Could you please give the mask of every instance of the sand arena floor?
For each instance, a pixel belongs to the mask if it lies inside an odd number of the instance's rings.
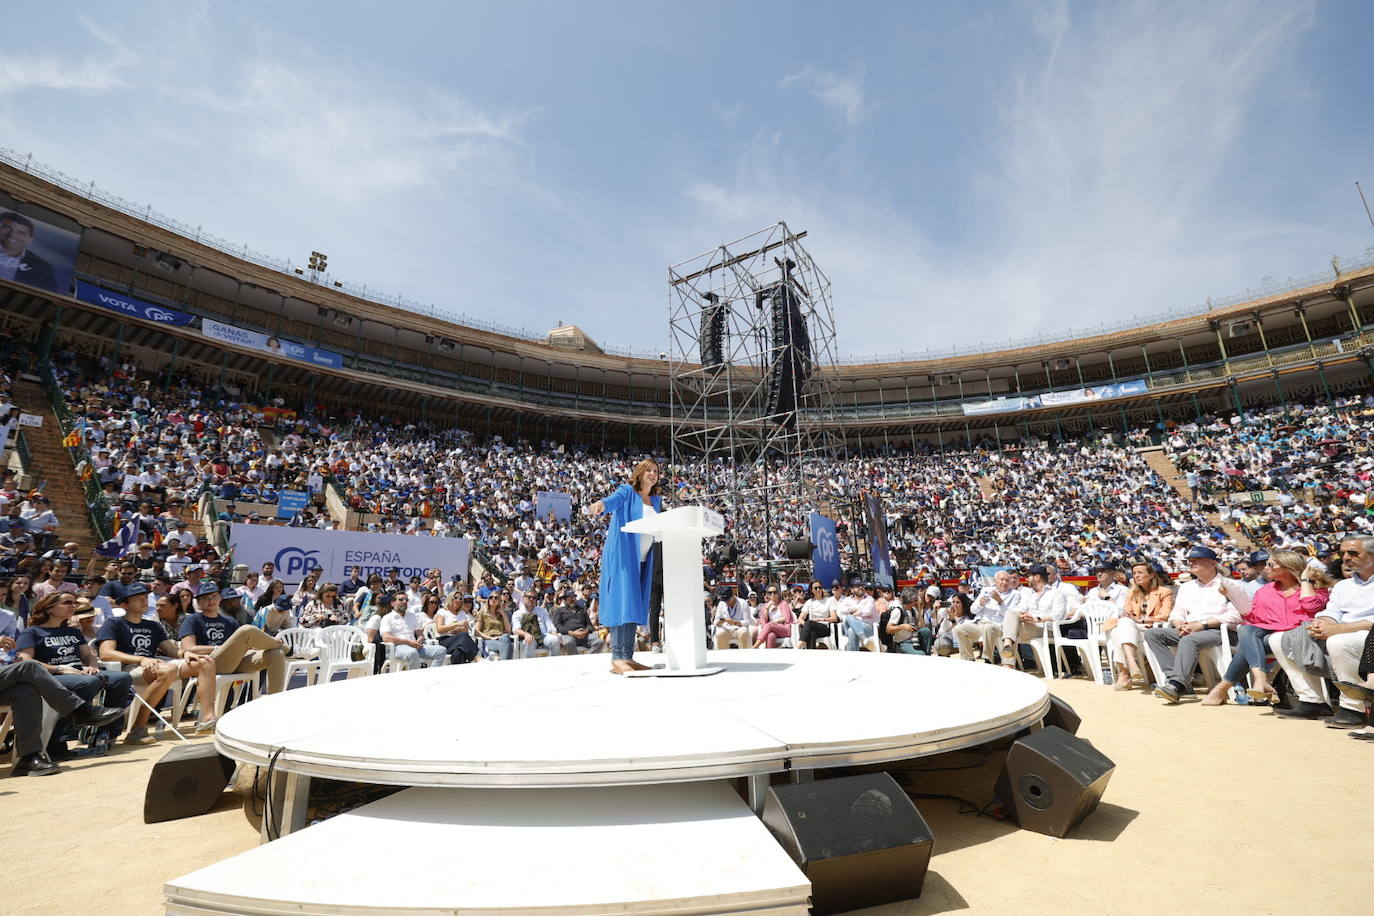
[[[1194,702],[1172,707],[1137,692],[1123,694],[1081,680],[1067,680],[1052,687],[1083,716],[1081,734],[1118,764],[1102,805],[1071,838],[1056,839],[1018,830],[1012,823],[958,813],[952,801],[918,801],[937,838],[922,899],[867,911],[896,914],[970,912],[1156,914],[1184,909],[1204,913],[1368,913],[1365,864],[1374,861],[1374,792],[1368,774],[1374,770],[1374,742],[1358,742],[1318,723],[1279,719],[1266,710],[1242,707],[1202,708]],[[46,916],[68,906],[95,907],[106,916],[147,916],[162,913],[162,882],[255,846],[259,834],[242,791],[227,793],[212,814],[148,826],[142,823],[143,793],[151,766],[173,743],[148,747],[118,748],[108,757],[66,764],[66,771],[48,778],[0,779],[0,847],[14,866],[4,908],[12,916]],[[18,878],[31,855],[64,863],[57,899],[50,882]],[[413,853],[406,857],[422,875],[426,867]],[[442,875],[444,853],[437,853],[434,874]]]

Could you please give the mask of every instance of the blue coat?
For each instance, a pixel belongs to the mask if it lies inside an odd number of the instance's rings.
[[[631,623],[647,626],[649,601],[653,578],[653,557],[651,553],[642,565],[639,560],[639,534],[622,531],[623,525],[643,517],[643,501],[629,484],[623,484],[603,500],[604,508],[611,516],[601,560],[599,621],[602,626],[614,626]],[[661,496],[650,497],[655,511],[662,511]]]

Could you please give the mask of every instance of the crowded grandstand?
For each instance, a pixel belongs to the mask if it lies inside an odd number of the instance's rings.
[[[376,674],[422,665],[507,663],[605,648],[596,613],[603,529],[576,510],[605,496],[647,455],[660,462],[669,503],[697,504],[716,491],[721,463],[673,450],[668,366],[647,356],[617,354],[565,328],[540,341],[415,315],[196,242],[30,172],[0,166],[5,219],[32,236],[45,224],[79,237],[64,285],[15,270],[5,293],[2,398],[7,463],[0,489],[0,659],[63,715],[42,741],[14,703],[15,773],[47,774],[71,754],[155,741],[168,729],[210,730],[228,705],[337,675]],[[1366,327],[1374,301],[1374,267],[1367,265],[1192,317],[1017,350],[834,367],[841,449],[821,467],[813,505],[777,504],[764,526],[720,503],[727,534],[703,558],[713,646],[939,654],[1152,692],[1171,705],[1206,685],[1205,703],[1261,703],[1362,735],[1370,674],[1374,534],[1366,499],[1374,469],[1374,403]],[[355,568],[336,580],[311,567],[287,577],[272,563],[241,563],[243,525],[467,540],[471,558],[452,569]],[[824,511],[835,525],[840,574],[823,581],[783,548],[807,536],[806,517]],[[877,581],[870,546],[881,535],[891,551],[894,581]],[[879,519],[854,510],[860,492],[878,500]],[[762,463],[770,475],[796,474],[781,456]],[[540,494],[559,494],[570,511],[550,511]],[[659,648],[658,626],[641,633],[643,649]]]

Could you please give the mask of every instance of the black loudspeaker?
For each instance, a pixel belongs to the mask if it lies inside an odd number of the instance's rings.
[[[997,784],[997,794],[1023,829],[1063,838],[1096,809],[1114,770],[1116,764],[1085,741],[1056,726],[1048,726],[1016,741],[1008,752],[1005,765]]]
[[[728,306],[720,302],[716,293],[707,292],[703,297],[707,303],[701,311],[698,338],[700,362],[704,369],[711,370],[720,368],[724,362],[724,339],[728,314]]]
[[[1042,721],[1044,726],[1056,726],[1071,734],[1076,735],[1081,724],[1081,718],[1070,705],[1061,699],[1050,694],[1051,707]]]
[[[756,293],[756,304],[761,308],[765,299],[771,303],[771,345],[774,351],[770,363],[766,414],[782,415],[773,421],[788,428],[795,428],[800,389],[810,377],[812,366],[810,341],[800,299],[788,272],[793,264],[788,260],[782,281]]]
[[[807,537],[788,541],[786,545],[786,557],[790,560],[807,560],[811,559],[815,546]]]
[[[933,833],[904,791],[887,773],[872,773],[769,788],[761,819],[806,875],[812,886],[812,913],[817,916],[920,897],[933,846]]]
[[[234,762],[216,751],[212,742],[177,746],[155,764],[150,775],[144,801],[144,823],[153,823],[199,815],[208,812],[220,797],[234,771]]]

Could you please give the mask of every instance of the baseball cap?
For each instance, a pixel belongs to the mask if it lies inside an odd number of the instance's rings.
[[[197,599],[214,595],[219,595],[221,591],[219,587],[213,583],[207,582],[200,586],[194,595]]]
[[[1047,566],[1043,564],[1036,564],[1029,567],[1027,571],[1027,575],[1037,575],[1043,577],[1048,577],[1049,573],[1049,570]]]
[[[280,610],[290,610],[292,606],[291,599],[283,595],[275,599],[273,603],[274,607]]]
[[[238,600],[242,598],[242,594],[237,587],[231,586],[227,586],[219,590],[223,600]]]
[[[1269,561],[1270,556],[1266,551],[1258,550],[1251,553],[1248,558],[1249,565],[1263,565]]]
[[[1189,549],[1185,555],[1187,559],[1200,559],[1216,561],[1218,557],[1214,551],[1207,547],[1199,545]]]

